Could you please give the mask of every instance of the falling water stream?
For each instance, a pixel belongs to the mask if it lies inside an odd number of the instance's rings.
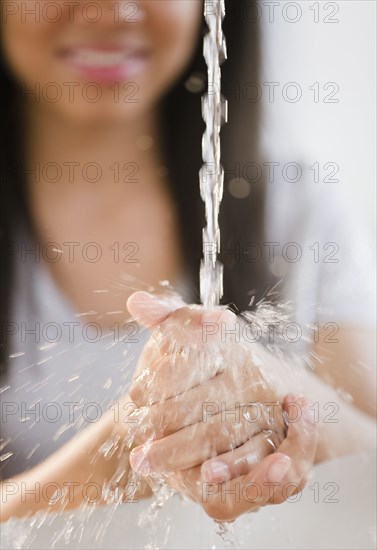
[[[207,307],[218,305],[223,294],[223,266],[218,259],[220,247],[219,211],[223,193],[224,172],[220,162],[221,153],[220,140],[220,131],[222,124],[227,121],[227,102],[221,94],[221,71],[220,66],[226,58],[226,44],[221,25],[225,15],[225,7],[224,0],[211,1],[205,0],[204,7],[204,14],[209,30],[204,39],[204,55],[208,69],[208,89],[202,100],[202,112],[206,127],[202,142],[202,154],[204,163],[200,171],[200,192],[205,205],[206,220],[207,224],[203,231],[203,258],[200,270],[200,294],[202,304]]]
[[[206,126],[202,141],[202,157],[204,163],[199,172],[201,198],[205,203],[206,226],[203,230],[203,257],[200,268],[200,296],[202,304],[206,307],[218,306],[223,295],[223,266],[218,257],[220,250],[219,210],[223,194],[224,172],[221,162],[221,151],[220,134],[221,126],[227,122],[227,100],[221,95],[221,65],[227,58],[226,42],[222,27],[222,23],[225,16],[225,0],[204,0],[204,16],[210,31],[204,36],[203,54],[207,64],[208,72],[208,87],[207,92],[202,98],[202,114]],[[218,522],[217,534],[230,546],[238,546],[232,525],[225,522]]]

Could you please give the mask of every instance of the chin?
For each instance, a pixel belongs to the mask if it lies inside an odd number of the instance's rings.
[[[94,103],[91,104],[82,100],[74,103],[64,103],[48,105],[51,115],[53,109],[54,115],[71,124],[77,124],[81,126],[102,125],[110,125],[128,123],[138,120],[145,113],[145,105],[135,104],[117,104],[112,101],[102,101],[96,104]]]

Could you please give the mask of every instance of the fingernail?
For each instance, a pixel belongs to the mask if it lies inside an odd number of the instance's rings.
[[[129,458],[131,466],[133,470],[142,475],[147,475],[150,471],[150,464],[148,459],[146,456],[146,450],[142,447],[138,447],[133,449],[131,453]]]
[[[211,482],[220,482],[225,481],[229,479],[229,468],[227,464],[221,461],[214,461],[207,463],[203,464],[201,471],[202,477],[204,481]]]
[[[277,459],[276,459],[270,467],[268,471],[268,478],[270,482],[275,483],[279,483],[284,477],[287,473],[291,466],[291,458],[286,455],[282,455]]]

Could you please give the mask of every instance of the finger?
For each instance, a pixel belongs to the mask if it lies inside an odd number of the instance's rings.
[[[168,485],[177,491],[183,494],[191,499],[196,502],[201,503],[201,466],[197,466],[186,470],[177,471],[167,475],[166,478]]]
[[[280,480],[278,485],[274,490],[274,494],[271,503],[278,504],[283,502],[292,495],[302,490],[304,486],[309,473],[314,463],[318,440],[318,429],[311,409],[312,403],[309,399],[299,396],[287,395],[283,402],[283,408],[286,413],[286,417],[288,425],[287,437],[279,447],[278,451],[291,458],[291,467],[284,477]]]
[[[265,469],[279,462],[287,472],[291,464],[290,458],[281,453],[273,453],[264,458],[262,463],[257,464],[249,474],[232,479],[223,483],[207,482],[202,479],[200,466],[174,473],[169,479],[169,485],[182,492],[201,505],[209,516],[218,521],[232,521],[243,513],[252,511],[268,503],[272,494],[270,481],[266,482]]]
[[[288,429],[287,436],[276,452],[268,456],[247,475],[241,478],[241,484],[244,488],[251,482],[257,496],[252,503],[249,496],[245,497],[238,503],[230,500],[226,512],[230,518],[235,517],[248,509],[247,502],[252,505],[250,509],[254,509],[256,504],[260,506],[266,504],[279,504],[285,501],[294,494],[301,491],[313,464],[317,445],[317,428],[310,410],[311,401],[303,397],[289,396],[285,397],[283,406],[287,414]]]
[[[223,374],[221,374],[206,382],[165,401],[160,388],[154,391],[154,400],[160,396],[160,402],[148,407],[143,407],[133,415],[138,420],[140,435],[140,444],[149,438],[160,439],[185,427],[207,420],[220,412],[221,403],[229,403],[228,398],[234,397],[230,391],[228,377]],[[184,383],[189,386],[194,382],[189,382],[180,376],[182,382],[177,382],[177,386]],[[234,409],[240,403],[236,400],[233,405],[229,404],[227,409]],[[154,387],[158,385],[156,372],[153,381]],[[191,369],[196,373],[203,373],[204,369]],[[130,396],[135,402],[135,392],[131,392]]]
[[[188,426],[173,433],[162,439],[135,448],[130,455],[131,466],[143,476],[153,472],[167,472],[190,468],[200,464],[210,458],[227,452],[239,446],[260,432],[270,427],[269,411],[262,404],[258,404],[259,416],[252,418],[244,414],[241,407],[237,407],[225,415],[221,413],[210,417],[205,421]],[[281,416],[279,431],[284,432],[284,423]],[[275,420],[277,426],[279,420]]]
[[[201,467],[201,476],[203,481],[207,482],[220,483],[248,474],[256,464],[260,462],[267,456],[275,451],[281,442],[281,438],[275,431],[267,430],[256,435],[241,446],[229,452],[204,462]]]
[[[291,463],[290,458],[281,453],[274,453],[268,456],[247,475],[216,485],[211,483],[207,484],[202,484],[201,494],[203,506],[207,514],[211,517],[220,521],[232,521],[245,512],[249,512],[254,510],[269,503],[271,496],[271,489],[270,480],[266,480],[263,464],[269,469],[273,464],[279,466],[281,472],[286,471],[290,468]]]
[[[185,319],[186,325],[190,324],[190,328],[196,325],[195,318],[201,317],[201,312],[192,310],[188,307],[182,307],[177,310],[177,306],[184,304],[178,296],[176,304],[174,295],[162,296],[154,296],[144,292],[136,292],[129,299],[130,310],[138,320],[148,326],[155,328],[141,354],[133,381],[129,390],[129,394],[138,407],[153,403],[150,397],[150,390],[154,388],[159,384],[159,380],[155,381],[155,377],[160,368],[161,361],[169,362],[175,367],[178,361],[184,362],[184,357],[194,355],[192,346],[188,346],[184,341],[185,332],[182,328],[180,319]],[[169,379],[164,379],[164,384],[168,387]],[[175,318],[170,323],[168,315]],[[161,392],[166,396],[166,391],[161,387]]]
[[[277,450],[295,458],[291,471],[292,494],[299,492],[305,484],[308,477],[308,472],[314,461],[314,457],[316,441],[316,428],[310,414],[310,401],[288,395],[284,400],[284,411],[290,410],[291,420],[288,414],[289,436],[288,441],[282,441],[278,433],[271,431],[262,432],[235,450],[207,461],[201,467],[202,478],[204,481],[223,482],[234,477],[247,474],[256,463],[266,456]],[[298,437],[300,441],[299,449],[297,447]],[[300,423],[296,427],[296,421]],[[309,418],[305,419],[307,414]]]
[[[221,413],[221,419],[233,419],[235,425],[239,416],[251,423],[256,423],[261,420],[260,429],[270,429],[279,433],[285,433],[285,425],[283,419],[281,406],[277,402],[261,403],[244,401],[248,398],[250,382],[252,375],[250,371],[242,373],[240,369],[228,369],[213,378],[165,401],[159,391],[155,390],[155,398],[160,396],[160,402],[148,407],[142,407],[132,417],[138,422],[139,430],[139,444],[145,442],[148,438],[161,439],[183,428],[197,423],[210,421],[213,416]],[[153,371],[155,376],[150,378],[155,386],[159,385],[156,380],[158,376],[157,371]],[[133,392],[130,397],[139,405]],[[195,370],[191,368],[195,372],[204,372],[204,368]],[[218,367],[214,365],[213,375]],[[193,382],[185,382],[189,387]],[[184,379],[176,385],[185,383]],[[167,372],[162,369],[162,373]]]
[[[173,313],[183,308],[186,309],[185,315],[176,318],[176,321],[183,320],[183,328],[187,326],[187,321],[191,322],[196,319],[201,319],[202,314],[207,312],[211,313],[212,310],[206,310],[201,306],[197,306],[193,305],[189,306],[184,302],[180,295],[174,292],[168,292],[164,294],[153,294],[143,291],[136,291],[127,299],[127,308],[130,314],[141,324],[146,327],[153,328],[164,321]],[[229,311],[223,306],[219,306],[212,311]],[[208,332],[213,332],[213,329]]]
[[[162,357],[155,357],[149,363],[149,368],[144,368],[133,381],[129,394],[132,400],[140,407],[151,406],[155,404],[164,402],[181,394],[187,395],[188,391],[212,379],[224,369],[223,363],[213,358],[206,350],[191,349],[182,347],[179,350],[177,346],[177,351],[166,356]]]
[[[137,291],[130,296],[127,301],[127,308],[132,317],[142,325],[150,328],[155,326],[160,323],[170,315],[174,311],[187,305],[177,293],[167,293],[163,295],[152,294],[142,291]]]
[[[187,494],[202,505],[207,514],[218,521],[232,521],[242,514],[254,510],[263,505],[280,503],[301,490],[307,478],[308,472],[313,463],[317,444],[317,429],[310,410],[311,402],[303,397],[287,396],[284,401],[284,406],[287,412],[288,431],[287,437],[275,453],[270,454],[254,467],[249,474],[221,483],[206,482],[200,477],[199,467],[175,473],[172,479]]]
[[[176,311],[157,328],[148,347],[159,352],[150,354],[149,358],[154,360],[147,363],[143,360],[143,368],[138,367],[138,376],[133,380],[129,393],[134,402],[141,406],[146,406],[177,395],[211,378],[224,369],[224,365],[230,364],[229,349],[223,346],[221,341],[222,337],[219,327],[223,324],[230,326],[237,322],[237,317],[231,312],[223,308],[216,308],[212,310],[204,310],[203,308],[185,307]],[[212,332],[208,334],[209,324]]]

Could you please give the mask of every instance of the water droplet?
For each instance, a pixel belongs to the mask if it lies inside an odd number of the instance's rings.
[[[193,93],[199,93],[203,91],[204,90],[205,82],[205,78],[203,74],[201,73],[196,72],[191,75],[188,79],[185,84],[186,89],[190,92]]]
[[[233,179],[229,182],[228,187],[230,194],[234,197],[238,199],[243,199],[247,197],[250,193],[251,189],[251,186],[249,182],[242,178],[238,179]]]

